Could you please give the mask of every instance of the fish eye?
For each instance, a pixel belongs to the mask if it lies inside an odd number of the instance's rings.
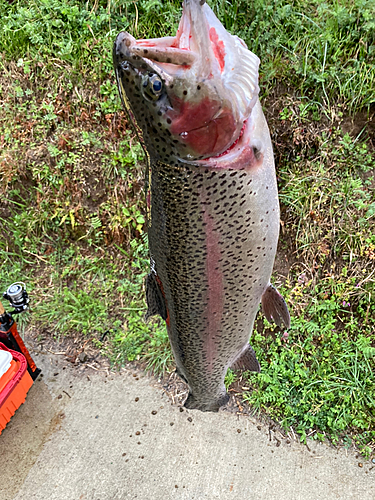
[[[156,93],[160,92],[162,85],[160,79],[155,79],[152,83],[152,87],[154,92]]]
[[[150,73],[143,77],[142,83],[142,87],[143,95],[149,100],[154,101],[158,99],[162,91],[163,86],[162,81],[158,75]]]
[[[158,75],[154,74],[153,75],[149,77],[149,87],[151,92],[154,93],[155,96],[159,97],[160,94],[162,89],[162,81]]]

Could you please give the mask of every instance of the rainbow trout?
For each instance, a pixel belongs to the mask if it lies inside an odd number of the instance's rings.
[[[114,66],[121,98],[147,155],[146,183],[151,270],[146,281],[147,316],[158,314],[165,320],[179,376],[189,385],[189,394],[184,407],[206,411],[216,411],[230,399],[223,384],[228,367],[259,371],[260,367],[249,340],[260,301],[266,318],[289,327],[290,319],[285,301],[270,282],[279,233],[279,205],[271,139],[258,97],[258,57],[249,51],[241,39],[228,33],[204,0],[184,0],[183,13],[176,36],[157,39],[137,40],[127,32],[121,32],[115,41],[113,53]]]

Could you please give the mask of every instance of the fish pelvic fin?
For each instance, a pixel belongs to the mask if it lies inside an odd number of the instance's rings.
[[[184,407],[190,409],[196,409],[205,412],[218,412],[221,407],[228,403],[230,397],[226,391],[220,396],[215,400],[206,400],[203,398],[197,398],[190,392],[184,404]]]
[[[146,320],[155,315],[160,315],[162,319],[166,320],[168,315],[167,312],[166,302],[163,294],[162,289],[158,281],[156,274],[152,270],[148,275],[146,279],[146,300],[148,309],[145,318]]]
[[[260,372],[261,370],[260,365],[256,357],[254,349],[248,344],[242,349],[235,360],[231,365],[231,369],[235,371],[239,370],[246,371],[246,370],[256,372]]]
[[[272,320],[281,328],[283,324],[287,329],[290,328],[290,316],[286,302],[282,296],[273,285],[269,284],[262,296],[262,306],[263,312],[268,321],[271,322]]]

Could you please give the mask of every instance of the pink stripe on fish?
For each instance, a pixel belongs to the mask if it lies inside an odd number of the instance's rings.
[[[215,225],[214,218],[204,208],[203,219],[205,224],[206,244],[207,251],[206,262],[206,269],[208,285],[208,302],[206,312],[207,327],[203,350],[205,354],[208,363],[207,368],[211,373],[214,367],[213,362],[216,357],[216,352],[217,348],[215,344],[216,337],[221,335],[218,332],[222,319],[224,304],[223,276],[219,266],[219,261],[221,257],[219,242],[219,235],[215,230]]]

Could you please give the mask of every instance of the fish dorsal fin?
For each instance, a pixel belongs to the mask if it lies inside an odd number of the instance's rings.
[[[272,322],[272,320],[280,327],[285,326],[286,328],[290,328],[290,317],[287,305],[284,299],[274,286],[269,284],[262,296],[262,307],[264,314],[269,322]]]

